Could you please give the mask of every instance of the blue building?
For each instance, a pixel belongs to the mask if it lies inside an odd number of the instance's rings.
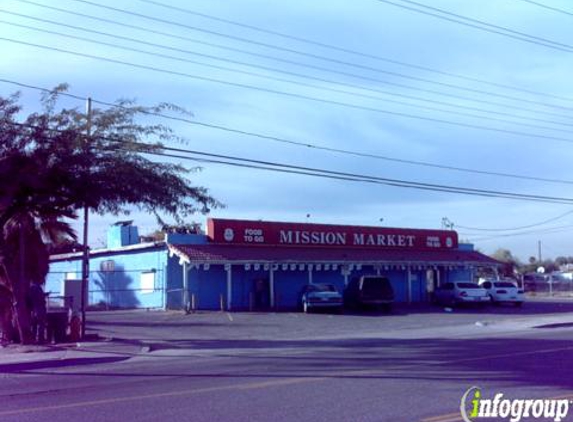
[[[474,250],[471,245],[458,244],[457,232],[451,231],[423,230],[373,227],[267,222],[259,221],[208,219],[207,234],[168,234],[163,241],[140,243],[137,229],[128,222],[113,225],[110,229],[106,248],[91,251],[87,301],[91,307],[112,308],[144,308],[179,309],[185,306],[196,309],[261,310],[288,310],[297,308],[302,287],[310,283],[332,283],[342,291],[352,278],[370,274],[384,275],[392,282],[397,302],[425,302],[435,287],[447,281],[472,280],[479,267],[496,268],[500,263]],[[81,252],[52,256],[46,289],[54,295],[66,295],[81,283]]]

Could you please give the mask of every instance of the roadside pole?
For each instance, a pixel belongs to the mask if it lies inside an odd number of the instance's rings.
[[[88,237],[89,215],[89,208],[86,202],[84,206],[83,237],[83,255],[82,264],[81,297],[81,338],[84,339],[86,334],[86,300],[89,275],[89,254]],[[88,97],[86,105],[86,115],[87,119],[86,132],[86,150],[89,148],[91,132],[92,106],[92,99]]]

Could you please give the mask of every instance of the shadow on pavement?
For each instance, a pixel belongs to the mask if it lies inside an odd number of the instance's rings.
[[[99,320],[95,319],[89,322],[89,326],[94,328],[106,326],[117,327],[169,327],[173,328],[182,327],[209,326],[215,327],[218,326],[224,326],[228,324],[208,322],[194,322],[187,320],[179,322],[147,321],[121,321]]]
[[[90,365],[110,363],[114,363],[128,359],[128,357],[93,357],[89,358],[80,358],[58,359],[52,359],[40,361],[26,362],[22,362],[7,364],[0,364],[0,373],[24,373],[41,369],[56,368],[68,367],[86,365]]]
[[[357,379],[412,380],[459,381],[486,387],[491,383],[518,386],[544,386],[573,389],[573,369],[570,364],[573,359],[573,344],[568,340],[497,338],[479,339],[441,339],[419,340],[363,339],[352,340],[266,341],[241,340],[229,341],[182,341],[181,346],[190,348],[231,349],[213,356],[232,357],[214,368],[199,361],[194,365],[155,366],[149,364],[149,370],[135,372],[128,369],[99,373],[76,371],[54,374],[58,376],[76,376],[129,377],[136,378],[173,376],[182,380],[187,378],[222,379],[252,378],[271,379],[293,378],[310,379]],[[120,358],[98,358],[81,360],[41,362],[32,366],[23,364],[0,366],[0,372],[21,372],[51,367],[117,362]],[[169,354],[170,359],[176,358],[177,354]]]

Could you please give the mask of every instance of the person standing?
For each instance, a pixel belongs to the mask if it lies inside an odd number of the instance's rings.
[[[12,298],[11,291],[4,285],[0,284],[0,343],[8,343],[13,340],[12,305]]]
[[[46,323],[47,312],[46,311],[46,297],[40,284],[34,282],[30,284],[29,299],[31,315],[31,325],[33,338],[38,343],[42,343],[45,341]]]

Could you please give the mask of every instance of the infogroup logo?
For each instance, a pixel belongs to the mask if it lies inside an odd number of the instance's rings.
[[[478,386],[473,386],[464,393],[461,400],[460,409],[462,417],[465,422],[474,422],[491,418],[496,418],[496,420],[503,420],[507,419],[511,422],[519,422],[522,420],[531,420],[533,419],[560,422],[567,416],[571,402],[567,399],[510,399],[504,398],[504,394],[500,392],[493,394],[493,398],[483,398],[482,391]]]

